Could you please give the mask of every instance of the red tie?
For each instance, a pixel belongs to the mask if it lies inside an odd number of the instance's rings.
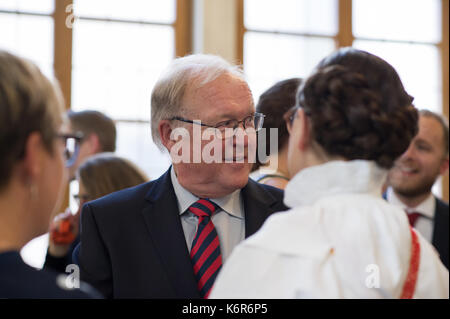
[[[195,274],[200,295],[204,298],[208,298],[210,292],[216,277],[222,266],[222,260],[219,240],[214,225],[211,220],[211,216],[218,207],[216,204],[207,199],[200,199],[188,208],[189,211],[198,216],[199,220],[197,231],[193,241],[190,254]]]
[[[422,214],[417,212],[409,212],[409,213],[407,212],[408,217],[410,225],[412,226],[410,227],[415,227],[415,223],[416,223],[418,219]]]

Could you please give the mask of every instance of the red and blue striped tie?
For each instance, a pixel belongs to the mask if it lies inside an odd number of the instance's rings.
[[[199,220],[197,231],[193,241],[190,254],[197,282],[198,289],[202,298],[207,298],[210,292],[216,277],[222,266],[222,260],[219,240],[214,225],[211,220],[211,216],[218,207],[218,206],[208,199],[200,199],[190,206],[188,210],[197,216],[198,216]]]

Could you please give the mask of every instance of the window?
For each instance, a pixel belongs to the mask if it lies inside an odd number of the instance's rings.
[[[285,0],[281,1],[261,0],[243,0],[243,65],[256,101],[261,93],[277,81],[291,77],[305,77],[318,61],[335,49],[339,44],[339,35],[348,31],[350,38],[349,45],[377,54],[390,63],[396,68],[408,92],[413,96],[416,107],[442,112],[442,71],[440,46],[442,39],[441,0],[400,0],[396,1],[382,0]],[[350,30],[342,30],[344,25],[353,26]]]
[[[338,46],[352,46],[365,50],[380,56],[396,68],[408,93],[413,96],[415,106],[420,109],[427,109],[448,115],[448,45],[448,0],[284,0],[280,1],[262,0],[239,0],[238,50],[237,55],[241,60],[256,102],[262,92],[278,81],[291,77],[306,77],[316,63]],[[443,194],[444,199],[448,200],[448,175],[443,178],[443,182],[437,182],[432,190],[436,194]]]
[[[74,0],[75,21],[73,25],[72,90],[72,101],[71,106],[72,110],[94,109],[103,112],[113,118],[117,124],[117,154],[129,158],[147,173],[152,178],[156,178],[168,168],[169,164],[168,156],[162,154],[152,142],[150,132],[150,99],[152,87],[162,71],[175,56],[175,34],[174,25],[176,14],[174,0],[161,2],[156,0],[110,1]]]
[[[353,0],[353,32],[355,39],[353,46],[378,55],[394,66],[399,74],[406,89],[410,95],[414,96],[414,105],[420,109],[424,108],[438,112],[442,112],[442,96],[440,51],[438,46],[442,39],[441,24],[441,5],[440,0],[399,0],[395,1],[381,0]],[[397,17],[402,13],[401,20]]]
[[[156,178],[169,167],[170,162],[167,155],[161,154],[151,140],[150,125],[150,97],[152,88],[161,71],[176,56],[182,56],[190,52],[190,18],[191,0],[7,0],[1,0],[0,7],[0,48],[30,59],[36,63],[48,77],[58,77],[67,105],[75,110],[94,109],[104,112],[117,122],[117,154],[130,159],[145,171],[150,178]],[[22,249],[21,254],[25,262],[36,268],[42,267],[47,249],[48,235],[44,235],[33,240]],[[68,195],[62,209],[68,206]]]
[[[443,113],[442,100],[443,95],[441,54],[439,46],[442,40],[441,0],[398,0],[394,1],[382,0],[353,0],[353,32],[355,39],[353,46],[378,55],[395,67],[408,93],[414,97],[414,105],[419,109],[428,109],[439,113]],[[433,193],[442,195],[442,182],[438,181],[433,187]],[[398,17],[400,13],[402,17],[400,21]],[[379,22],[382,16],[382,23]]]
[[[29,59],[36,63],[48,77],[53,77],[53,20],[52,16],[53,12],[53,0],[5,0],[0,2],[0,30],[2,30],[0,38],[0,48]]]
[[[292,77],[306,77],[322,57],[333,51],[335,47],[334,38],[338,31],[337,0],[282,0],[278,1],[264,0],[244,0],[244,39],[243,60],[244,70],[256,101],[262,92],[278,81]]]

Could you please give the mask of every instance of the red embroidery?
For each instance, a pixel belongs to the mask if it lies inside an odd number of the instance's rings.
[[[417,281],[418,274],[420,262],[420,249],[419,238],[411,226],[411,243],[412,241],[411,248],[411,255],[409,268],[407,276],[404,284],[402,293],[399,299],[411,299],[414,294]]]

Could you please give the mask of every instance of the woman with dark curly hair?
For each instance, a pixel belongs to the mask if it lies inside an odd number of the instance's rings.
[[[257,233],[236,248],[216,281],[212,297],[229,298],[449,298],[449,275],[432,246],[410,227],[403,210],[384,201],[381,196],[382,185],[395,159],[405,151],[417,131],[417,111],[412,105],[413,98],[407,94],[394,68],[380,58],[369,53],[346,47],[325,58],[302,86],[297,97],[297,105],[286,117],[289,133],[288,168],[292,177],[285,190],[285,203],[293,209],[273,215]]]

